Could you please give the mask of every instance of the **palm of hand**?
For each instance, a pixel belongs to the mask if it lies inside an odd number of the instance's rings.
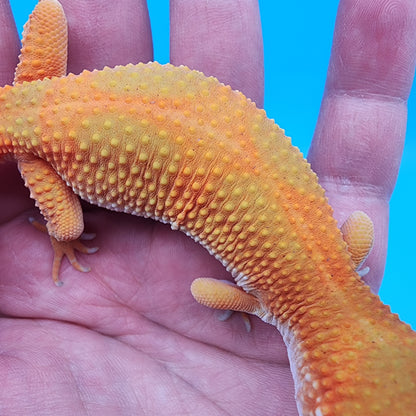
[[[231,414],[296,415],[291,377],[284,345],[276,329],[254,318],[252,332],[246,333],[242,320],[237,314],[225,323],[216,319],[216,313],[197,304],[190,294],[189,287],[192,279],[200,275],[228,278],[223,266],[198,245],[182,234],[152,221],[92,208],[85,216],[88,230],[98,231],[96,242],[101,248],[95,256],[80,255],[81,262],[91,265],[91,271],[85,275],[76,271],[65,261],[60,275],[64,283],[62,288],[55,287],[50,276],[52,250],[47,236],[34,229],[26,220],[33,213],[25,211],[3,226],[1,237],[2,247],[7,241],[9,249],[0,251],[0,260],[3,286],[0,295],[1,312],[9,316],[0,321],[0,342],[3,347],[3,374],[7,374],[7,390],[3,390],[1,402],[10,405],[10,412],[34,412],[44,408],[44,414],[63,414],[84,411],[103,414],[193,414],[210,415]],[[265,386],[279,386],[271,397]],[[256,402],[252,400],[252,391],[258,392]],[[18,253],[19,262],[15,261],[13,253]],[[26,276],[17,282],[15,276]]]

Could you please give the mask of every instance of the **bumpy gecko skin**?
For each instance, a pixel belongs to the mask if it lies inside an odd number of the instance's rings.
[[[64,74],[65,53],[58,52],[57,71],[49,72],[47,65],[38,73],[39,57],[30,53],[48,43],[46,26],[54,20],[66,35],[65,20],[58,1],[43,0],[38,5],[25,32],[24,46],[15,85],[0,89],[0,156],[10,156],[16,159],[25,182],[45,218],[56,255],[53,276],[57,283],[60,260],[66,255],[75,260],[74,248],[84,249],[78,239],[84,229],[79,197],[104,208],[161,220],[186,233],[204,246],[232,272],[237,285],[209,279],[197,279],[192,286],[192,292],[198,301],[208,306],[253,313],[277,327],[286,341],[294,379],[299,413],[306,416],[388,415],[407,416],[416,414],[416,334],[373,295],[355,271],[371,247],[372,238],[361,239],[372,232],[367,226],[361,227],[361,216],[353,217],[345,227],[353,257],[349,253],[323,191],[309,165],[279,127],[242,94],[212,78],[186,68],[154,63],[133,65],[29,82],[22,81]],[[42,59],[51,59],[52,49]]]
[[[31,15],[29,20],[24,27],[20,60],[15,73],[15,82],[31,81],[42,79],[46,77],[61,76],[66,74],[67,62],[67,27],[65,14],[61,6],[57,1],[51,0],[42,0],[36,8],[36,12]]]

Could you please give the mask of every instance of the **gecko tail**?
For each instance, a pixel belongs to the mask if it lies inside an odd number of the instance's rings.
[[[24,27],[22,39],[22,48],[15,74],[14,80],[14,84],[21,83],[27,81],[41,80],[45,78],[50,78],[55,76],[60,77],[66,75],[67,69],[67,44],[68,34],[66,17],[63,9],[60,3],[56,0],[42,0],[36,6]]]

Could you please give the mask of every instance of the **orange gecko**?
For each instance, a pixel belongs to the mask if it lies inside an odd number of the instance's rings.
[[[78,270],[87,270],[76,261],[74,249],[90,252],[79,240],[84,227],[79,197],[101,207],[160,220],[184,232],[200,243],[232,272],[236,285],[209,279],[196,279],[190,289],[200,303],[216,308],[251,313],[276,326],[283,336],[288,349],[299,413],[305,416],[388,415],[403,416],[416,415],[416,334],[384,305],[361,280],[356,270],[370,250],[372,242],[372,223],[364,213],[354,213],[344,226],[346,243],[332,215],[332,211],[311,167],[278,126],[242,94],[212,78],[187,68],[155,63],[122,66],[66,76],[66,19],[60,4],[55,0],[42,0],[36,7],[25,29],[22,52],[13,85],[0,89],[0,156],[15,158],[26,185],[45,219],[55,254],[52,274],[56,284],[62,257],[67,256]]]

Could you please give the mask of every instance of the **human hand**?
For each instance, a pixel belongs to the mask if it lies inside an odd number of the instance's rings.
[[[308,158],[327,194],[337,220],[342,224],[351,212],[358,209],[366,212],[374,222],[375,232],[374,246],[366,263],[371,271],[364,278],[374,292],[378,292],[383,277],[387,247],[389,203],[396,181],[406,132],[407,102],[414,76],[416,49],[416,4],[411,0],[366,2],[358,0],[344,0],[340,4],[325,92],[317,125]]]
[[[16,174],[2,194],[8,194],[8,200],[1,212],[0,251],[0,290],[2,373],[6,375],[6,382],[0,396],[0,402],[9,413],[68,414],[72,413],[127,414],[189,414],[296,415],[292,383],[284,346],[276,330],[254,318],[252,333],[246,333],[238,314],[225,323],[215,320],[216,313],[195,303],[189,292],[190,283],[198,275],[230,278],[221,265],[202,248],[180,233],[171,231],[168,226],[126,215],[113,213],[87,206],[85,216],[86,230],[97,232],[96,244],[101,248],[97,254],[79,259],[92,267],[86,276],[76,272],[65,261],[61,269],[62,288],[57,289],[50,278],[52,251],[48,239],[29,224],[26,219],[36,212],[23,186],[18,186]],[[172,63],[184,63],[210,74],[244,92],[258,102],[262,102],[262,71],[259,56],[259,26],[254,25],[254,2],[246,2],[240,12],[230,8],[228,18],[244,16],[251,22],[238,31],[225,19],[210,33],[204,24],[207,15],[195,10],[197,2],[173,1],[172,6]],[[83,69],[151,59],[151,43],[143,7],[132,1],[103,4],[97,1],[85,3],[62,1],[70,23],[69,70],[76,73]],[[214,65],[216,53],[228,38],[227,54],[222,52],[219,67]],[[89,27],[86,23],[94,18],[100,24]],[[15,63],[10,59],[10,73]],[[371,31],[365,37],[371,41]],[[248,68],[240,62],[249,62]]]

